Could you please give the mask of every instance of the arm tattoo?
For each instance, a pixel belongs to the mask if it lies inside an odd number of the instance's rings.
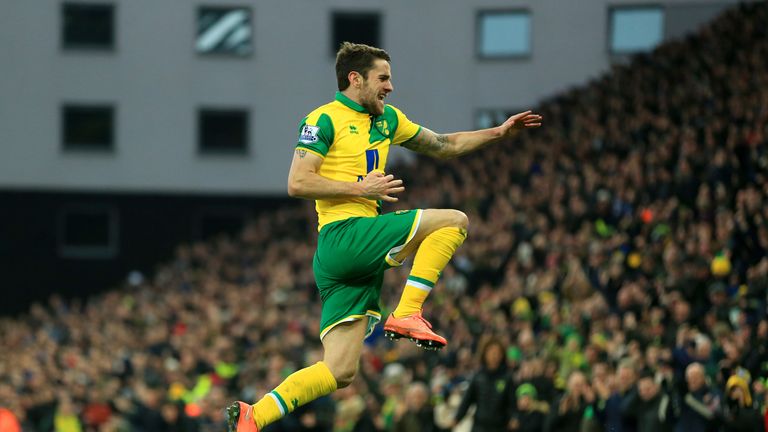
[[[306,150],[302,149],[296,149],[296,153],[300,156],[299,157],[303,159],[306,156],[307,152]]]
[[[403,144],[404,147],[416,152],[430,156],[440,158],[450,157],[450,144],[448,136],[444,134],[438,134],[426,128],[422,127],[421,131],[411,140]]]

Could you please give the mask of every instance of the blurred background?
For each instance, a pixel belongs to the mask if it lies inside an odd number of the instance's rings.
[[[308,405],[265,431],[708,431],[765,430],[768,375],[768,7],[766,3],[717,0],[607,1],[394,0],[197,1],[101,0],[53,1],[0,1],[0,431],[222,431],[222,410],[233,398],[254,401],[293,371],[320,359],[318,298],[311,271],[317,223],[312,203],[287,199],[285,183],[300,119],[335,94],[334,53],[343,40],[386,48],[392,57],[394,92],[389,99],[414,121],[439,132],[491,127],[530,107],[544,115],[544,127],[459,160],[437,162],[397,149],[388,168],[409,187],[392,211],[403,208],[458,208],[470,216],[469,238],[444,273],[424,311],[450,345],[436,355],[374,334],[367,342],[356,384]],[[409,268],[388,272],[381,302],[386,313],[395,304]]]

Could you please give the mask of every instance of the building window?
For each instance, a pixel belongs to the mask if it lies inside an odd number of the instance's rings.
[[[381,18],[379,13],[334,13],[332,17],[332,39],[331,51],[334,56],[343,42],[361,43],[376,47],[381,47],[380,42]]]
[[[63,150],[88,151],[112,151],[114,147],[114,107],[106,105],[65,105],[62,109],[62,124]]]
[[[118,251],[118,214],[115,209],[98,206],[75,206],[63,209],[59,214],[58,239],[60,256],[67,258],[104,259],[114,258]]]
[[[199,149],[200,153],[221,154],[246,154],[248,149],[248,111],[243,109],[201,109],[198,114],[198,137]]]
[[[610,50],[612,54],[631,54],[652,51],[663,40],[664,13],[662,8],[658,6],[634,6],[632,7],[614,7],[609,10],[610,18]]]
[[[65,49],[91,49],[108,50],[114,48],[114,6],[110,4],[86,3],[62,3],[62,44]]]
[[[514,109],[481,109],[477,111],[476,110],[475,125],[477,129],[484,129],[498,126],[505,122],[510,117],[513,115],[523,111],[522,109],[518,110]]]
[[[506,58],[525,57],[531,55],[531,16],[529,11],[490,11],[480,12],[478,20],[478,35],[477,48],[480,58]]]
[[[252,37],[252,19],[250,9],[245,7],[202,7],[198,9],[197,24],[197,33],[195,42],[196,52],[203,54],[220,54],[238,56],[246,56],[251,54],[253,50]]]

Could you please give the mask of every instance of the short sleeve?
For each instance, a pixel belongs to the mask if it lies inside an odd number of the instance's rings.
[[[396,126],[392,140],[392,145],[399,145],[412,139],[420,132],[421,126],[411,121],[398,109],[390,105],[387,108],[391,108],[396,117]]]
[[[334,131],[332,122],[329,116],[323,113],[313,113],[304,118],[300,125],[298,140],[296,148],[304,149],[319,156],[324,158],[330,149],[334,139]]]

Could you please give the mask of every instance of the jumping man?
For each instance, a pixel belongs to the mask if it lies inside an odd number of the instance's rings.
[[[414,261],[399,303],[384,324],[385,335],[393,339],[408,338],[423,348],[432,350],[444,347],[448,341],[431,330],[431,325],[421,314],[422,306],[442,271],[465,238],[468,219],[462,211],[447,209],[420,209],[381,214],[381,202],[397,202],[396,194],[404,191],[403,181],[384,171],[390,146],[399,145],[419,153],[442,159],[452,158],[513,137],[519,130],[541,126],[541,116],[527,111],[514,115],[500,126],[476,131],[439,134],[413,123],[398,109],[383,102],[393,89],[389,54],[382,49],[344,42],[336,55],[338,90],[335,100],[316,109],[303,119],[288,178],[288,193],[293,197],[315,200],[319,223],[318,245],[313,262],[313,270],[322,301],[320,336],[324,349],[324,360],[294,373],[255,404],[236,402],[227,408],[228,432],[256,432],[306,403],[350,384],[356,375],[364,339],[381,319],[379,300],[384,270],[404,264],[404,260],[413,255]]]

